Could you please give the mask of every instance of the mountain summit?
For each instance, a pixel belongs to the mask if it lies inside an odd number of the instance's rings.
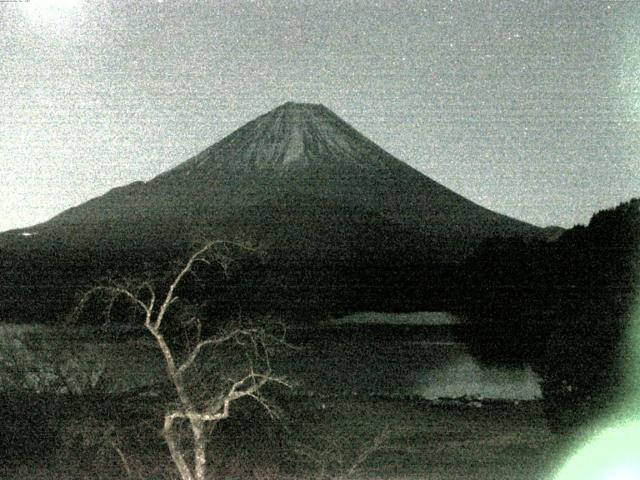
[[[246,173],[257,170],[283,173],[291,169],[346,166],[361,168],[379,167],[384,165],[384,160],[398,162],[342,120],[330,110],[320,104],[301,104],[288,102],[250,122],[221,141],[166,174],[169,175],[187,175],[194,172],[211,169],[224,169]]]
[[[296,167],[307,167],[317,161],[338,159],[343,162],[354,162],[360,155],[357,147],[362,147],[363,138],[357,139],[359,134],[324,106],[313,104],[300,104],[289,102],[254,120],[198,155],[184,163],[169,173],[174,174],[180,173],[187,174],[194,170],[212,168],[230,168],[236,171],[267,170],[276,171]]]

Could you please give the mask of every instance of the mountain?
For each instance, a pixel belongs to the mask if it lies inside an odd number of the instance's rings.
[[[27,230],[34,233],[60,235],[71,241],[105,241],[122,242],[123,237],[134,245],[143,245],[148,238],[169,237],[190,233],[199,228],[230,223],[262,208],[259,218],[275,209],[288,214],[282,228],[293,228],[305,209],[327,204],[327,218],[334,221],[335,208],[360,212],[365,217],[378,216],[377,221],[394,225],[397,229],[413,231],[424,237],[431,250],[451,258],[466,252],[484,238],[492,236],[539,235],[541,230],[528,224],[488,210],[464,198],[405,164],[380,148],[322,105],[286,103],[249,123],[189,160],[147,182],[138,182],[112,190],[105,195],[63,212],[49,221]]]
[[[93,273],[109,268],[127,258],[135,263],[161,251],[170,256],[204,231],[208,236],[253,238],[273,260],[272,267],[279,271],[308,268],[323,282],[336,282],[338,272],[358,270],[379,275],[377,288],[388,289],[410,270],[458,262],[485,238],[499,236],[545,237],[544,230],[479,206],[424,175],[389,154],[322,105],[287,103],[248,123],[194,157],[147,182],[138,182],[114,189],[102,196],[65,211],[45,223],[0,235],[0,249],[22,251],[25,263],[29,263],[29,255],[44,255],[53,262],[43,270],[56,264],[55,258],[71,255],[69,271],[80,265]],[[354,280],[363,281],[362,275],[346,276]],[[390,269],[403,274],[385,275]]]

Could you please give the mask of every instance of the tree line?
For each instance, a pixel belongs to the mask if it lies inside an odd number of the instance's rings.
[[[640,199],[633,199],[616,207],[595,213],[587,226],[580,225],[567,230],[555,241],[525,241],[519,238],[486,240],[460,267],[458,298],[455,310],[466,318],[470,327],[464,334],[474,353],[487,363],[524,362],[533,364],[543,380],[543,394],[548,413],[554,425],[560,427],[578,424],[610,408],[615,400],[623,395],[624,337],[633,319],[633,306],[638,291],[640,259]]]

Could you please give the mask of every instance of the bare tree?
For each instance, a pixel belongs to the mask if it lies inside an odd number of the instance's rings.
[[[106,302],[105,315],[110,318],[117,302],[123,300],[133,307],[132,314],[142,323],[161,353],[167,378],[177,399],[165,411],[162,433],[173,462],[182,480],[204,480],[207,475],[207,435],[218,422],[229,417],[231,403],[246,397],[256,400],[274,417],[276,412],[260,393],[263,387],[271,382],[287,385],[283,379],[273,374],[270,361],[274,346],[284,342],[284,330],[278,333],[271,333],[261,325],[237,323],[219,330],[217,334],[209,336],[203,335],[201,308],[177,295],[187,276],[197,276],[197,265],[219,266],[226,272],[232,260],[231,248],[240,245],[222,241],[207,241],[173,274],[161,289],[150,279],[138,281],[110,279],[106,285],[97,286],[88,291],[81,300],[77,312],[83,311],[92,298],[99,297]],[[174,340],[176,328],[183,333],[186,340],[181,343]],[[230,362],[229,351],[235,352],[238,364]],[[186,431],[190,441],[183,442],[181,433]]]
[[[388,425],[383,430],[369,441],[356,442],[352,439],[347,439],[334,435],[320,439],[322,443],[321,448],[314,448],[308,445],[299,444],[295,451],[301,458],[311,463],[312,469],[307,478],[315,480],[345,480],[354,477],[360,471],[367,460],[384,448],[389,440],[391,431]],[[351,448],[345,448],[347,443]]]
[[[79,343],[70,348],[71,332],[59,327],[38,325],[30,326],[3,325],[0,329],[0,383],[4,388],[23,393],[40,393],[81,395],[106,391],[110,387],[105,377],[107,366],[103,356],[95,354],[91,355]],[[91,346],[94,350],[101,346]]]

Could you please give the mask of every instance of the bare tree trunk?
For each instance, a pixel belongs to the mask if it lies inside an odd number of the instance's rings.
[[[173,423],[174,417],[169,414],[165,416],[163,432],[164,437],[170,452],[172,459],[178,470],[182,480],[195,480],[193,475],[183,456],[178,445],[175,432],[173,428]]]
[[[194,455],[195,477],[196,480],[205,480],[207,467],[206,450],[206,436],[204,432],[204,422],[198,419],[191,419],[191,426],[193,434],[194,448]]]

